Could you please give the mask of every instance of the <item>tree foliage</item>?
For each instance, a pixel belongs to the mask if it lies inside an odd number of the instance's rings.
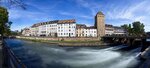
[[[144,24],[139,22],[138,20],[137,22],[133,22],[132,24],[133,26],[133,30],[136,35],[143,34],[144,34]]]
[[[139,36],[144,34],[145,32],[144,28],[144,24],[139,21],[135,21],[137,22],[133,22],[131,26],[131,24],[125,24],[120,27],[122,27],[127,31],[129,35],[135,35]]]
[[[23,0],[0,0],[0,33],[2,36],[5,35],[6,35],[6,36],[11,34],[10,25],[11,27],[12,22],[9,22],[8,18],[9,18],[7,9],[6,8],[13,6],[17,7],[15,6],[20,7],[23,9],[26,9],[25,4],[21,1]],[[3,5],[6,4],[10,6]],[[2,6],[3,6],[3,7],[2,8]],[[5,8],[4,9],[4,7],[5,7]]]
[[[10,27],[12,23],[13,22],[9,22],[8,18],[9,18],[7,9],[3,7],[0,7],[0,33],[3,37],[4,34],[5,36],[10,35],[11,32]]]

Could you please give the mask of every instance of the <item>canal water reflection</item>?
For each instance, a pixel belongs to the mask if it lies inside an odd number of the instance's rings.
[[[85,47],[75,47],[77,48],[71,47],[60,47],[53,44],[49,44],[34,42],[21,40],[15,39],[7,39],[6,41],[8,46],[12,49],[16,56],[29,68],[125,68],[134,67],[134,64],[135,66],[137,62],[138,64],[138,60],[136,60],[136,56],[139,54],[140,50],[140,48],[138,48],[131,50],[127,52],[117,51],[117,50],[128,46],[121,45],[107,48],[101,49],[103,48]]]

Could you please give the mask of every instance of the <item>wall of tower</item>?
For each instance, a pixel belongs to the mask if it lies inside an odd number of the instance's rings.
[[[105,28],[104,15],[100,14],[97,14],[95,18],[95,27],[97,28],[98,38],[101,38],[99,37],[105,36]]]

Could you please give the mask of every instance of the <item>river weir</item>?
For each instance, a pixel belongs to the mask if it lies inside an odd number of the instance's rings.
[[[137,66],[140,61],[137,59],[141,49],[140,47],[135,48],[128,51],[121,51],[122,48],[125,48],[129,46],[123,45],[113,46],[105,48],[95,47],[60,47],[54,44],[50,44],[35,42],[28,41],[15,39],[7,39],[6,42],[7,45],[11,48],[14,53],[18,58],[23,63],[28,67],[26,68],[137,68]]]

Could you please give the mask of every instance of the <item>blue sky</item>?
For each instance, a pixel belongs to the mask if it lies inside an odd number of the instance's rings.
[[[32,24],[47,21],[52,20],[75,19],[77,23],[85,24],[89,26],[94,24],[94,18],[95,14],[99,11],[102,11],[105,15],[105,23],[110,24],[117,26],[131,23],[135,21],[140,21],[145,24],[145,29],[146,31],[150,31],[150,9],[150,0],[24,0],[25,5],[26,3],[27,10],[23,10],[19,8],[10,8],[9,11],[9,15],[10,21],[14,22],[13,23],[11,29],[14,30],[19,30],[32,25]]]

